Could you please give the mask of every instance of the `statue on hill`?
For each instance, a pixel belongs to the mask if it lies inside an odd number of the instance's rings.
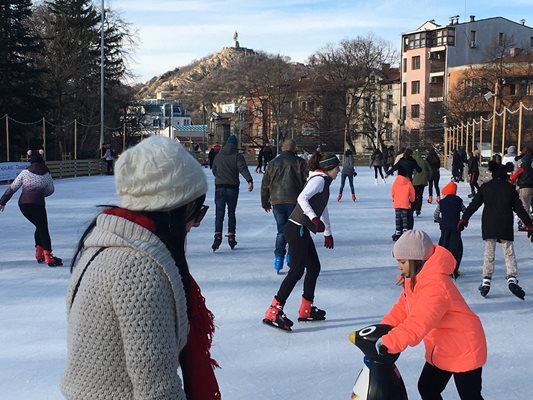
[[[237,49],[240,47],[238,39],[238,35],[237,31],[235,31],[233,37],[233,47]]]

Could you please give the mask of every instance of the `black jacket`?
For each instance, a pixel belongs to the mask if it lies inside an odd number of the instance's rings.
[[[215,156],[212,167],[212,172],[215,177],[215,186],[234,186],[238,187],[240,183],[239,172],[247,182],[253,182],[252,178],[243,155],[238,153],[237,146],[231,143],[226,143],[219,153]]]
[[[517,186],[521,188],[533,188],[533,169],[531,164],[532,162],[532,156],[524,156],[520,158],[523,160],[521,165],[524,169],[524,171],[519,177],[517,181]]]
[[[483,240],[490,239],[514,241],[514,222],[513,211],[527,225],[531,225],[531,219],[522,204],[516,191],[514,186],[504,179],[500,178],[493,178],[492,180],[482,185],[463,215],[463,219],[467,220],[484,204],[482,216],[482,236]]]
[[[412,156],[405,157],[404,156],[391,168],[385,174],[390,175],[401,167],[405,171],[406,175],[405,176],[412,181],[413,174],[415,170],[418,172],[422,172],[422,168],[418,164]]]
[[[462,211],[465,211],[465,207],[463,201],[460,197],[456,195],[451,194],[445,196],[437,205],[437,207],[434,213],[434,220],[440,223],[440,230],[457,230],[457,226],[460,219],[460,215]]]
[[[273,205],[280,204],[297,204],[297,198],[305,184],[308,173],[306,163],[302,158],[297,156],[294,152],[285,151],[269,163],[267,168],[263,176],[261,188],[261,200],[262,208],[269,208]]]

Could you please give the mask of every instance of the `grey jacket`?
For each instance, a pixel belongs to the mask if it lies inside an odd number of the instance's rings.
[[[347,175],[351,175],[354,173],[354,169],[355,163],[353,155],[349,155],[344,157],[344,161],[343,161],[341,173]]]
[[[226,143],[226,144],[215,157],[213,163],[212,172],[215,177],[215,186],[234,186],[238,187],[240,185],[239,172],[248,183],[253,182],[252,178],[243,155],[238,153],[237,146],[231,143]]]
[[[271,205],[282,204],[296,204],[298,196],[304,187],[308,173],[306,163],[303,159],[292,152],[285,151],[269,163],[267,168],[263,176],[261,187],[261,200],[262,208],[270,208]]]
[[[143,399],[186,399],[181,380],[177,373],[179,353],[186,344],[188,328],[186,298],[180,274],[170,253],[158,237],[148,230],[123,218],[103,214],[98,217],[96,226],[85,240],[86,248],[77,263],[70,279],[67,295],[68,335],[68,348],[67,361],[61,384],[62,393],[68,399],[102,400]],[[106,248],[88,265],[90,259],[102,247]]]

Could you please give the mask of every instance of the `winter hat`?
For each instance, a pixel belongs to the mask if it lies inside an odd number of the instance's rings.
[[[450,182],[446,185],[445,185],[441,191],[443,195],[451,195],[449,194],[455,195],[457,192],[457,184],[454,182]]]
[[[434,251],[434,246],[429,236],[424,231],[412,229],[404,232],[396,242],[393,248],[392,253],[393,257],[399,260],[422,260],[424,261],[430,258]]]
[[[325,171],[331,170],[338,166],[340,162],[336,155],[332,153],[323,153],[322,156],[321,160],[319,161],[319,165],[322,170]]]
[[[234,135],[230,135],[227,140],[227,143],[232,144],[233,144],[237,145],[238,143],[237,137]]]
[[[120,206],[133,211],[169,211],[187,204],[201,196],[207,192],[207,181],[203,170],[199,163],[177,142],[169,138],[161,136],[151,136],[123,153],[115,165],[115,178],[116,190],[121,199]]]
[[[509,154],[516,154],[516,146],[512,145],[508,147],[507,152]]]
[[[44,156],[44,150],[42,149],[38,149],[40,150],[33,150],[35,151],[30,150],[29,149],[27,153],[29,157],[30,155],[30,162],[33,163],[44,163],[43,154]]]

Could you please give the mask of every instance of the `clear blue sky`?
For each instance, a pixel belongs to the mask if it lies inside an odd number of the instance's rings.
[[[189,63],[231,45],[234,31],[238,31],[240,46],[288,56],[294,61],[305,61],[310,54],[329,43],[335,43],[343,39],[371,33],[390,42],[399,49],[401,34],[416,29],[427,20],[434,19],[439,24],[446,24],[451,16],[460,15],[460,22],[464,22],[473,14],[479,19],[501,16],[517,22],[524,18],[527,26],[533,26],[533,0],[449,0],[445,1],[427,0],[233,0],[105,0],[105,5],[119,11],[124,19],[137,30],[138,44],[130,66],[136,76],[134,82],[142,82],[175,68]],[[100,7],[100,0],[93,0],[96,6]]]

